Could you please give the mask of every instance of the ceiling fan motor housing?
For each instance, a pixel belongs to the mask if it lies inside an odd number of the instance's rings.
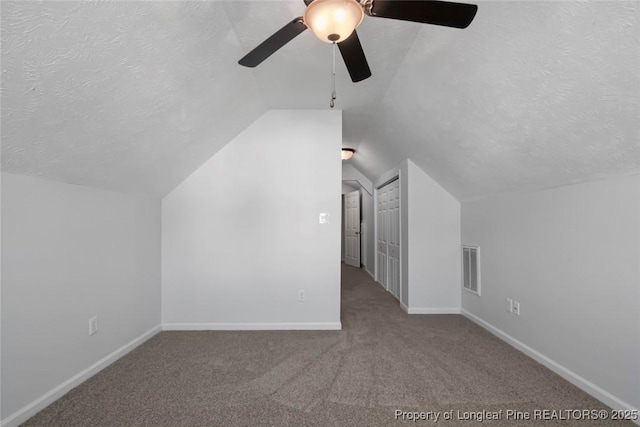
[[[364,16],[364,12],[361,5],[355,0],[314,0],[305,10],[303,18],[305,25],[310,28],[319,39],[328,43],[338,43],[349,37],[360,24]]]

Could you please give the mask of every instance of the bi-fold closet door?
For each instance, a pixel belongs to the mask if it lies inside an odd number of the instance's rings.
[[[377,272],[376,279],[396,298],[400,300],[400,195],[399,180],[397,179],[377,189],[377,204],[376,208],[377,216]]]
[[[344,219],[345,257],[345,264],[358,268],[361,268],[361,236],[360,231],[361,227],[360,220],[360,191],[358,190],[345,194],[344,199],[345,206]]]

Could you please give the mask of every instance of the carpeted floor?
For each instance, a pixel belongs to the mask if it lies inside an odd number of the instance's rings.
[[[408,424],[431,425],[438,414],[437,425],[479,425],[479,420],[464,421],[460,418],[481,417],[488,412],[497,412],[500,419],[482,422],[491,425],[627,425],[608,421],[553,420],[545,422],[507,420],[507,410],[522,411],[520,415],[534,417],[537,410],[609,409],[545,368],[459,315],[407,315],[399,307],[397,302],[362,270],[343,266],[342,307],[343,331],[237,331],[163,332],[67,394],[28,421],[26,426],[219,426],[290,425],[339,426]],[[396,410],[421,412],[418,422],[396,419]],[[548,412],[567,419],[578,413]]]

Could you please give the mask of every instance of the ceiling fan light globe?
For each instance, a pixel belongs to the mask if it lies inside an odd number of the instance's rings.
[[[355,152],[355,149],[347,148],[342,148],[341,153],[341,159],[344,160],[348,160],[352,157]]]
[[[310,28],[319,39],[327,43],[340,42],[349,37],[362,21],[364,14],[363,10],[359,3],[355,0],[314,0],[306,9],[303,18],[305,25]]]

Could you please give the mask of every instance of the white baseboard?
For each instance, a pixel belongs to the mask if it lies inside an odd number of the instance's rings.
[[[409,307],[402,307],[408,314],[460,314],[460,308],[451,307],[437,308],[431,308]]]
[[[373,280],[375,280],[375,275],[370,271],[366,268],[366,266],[362,268],[366,271],[364,272],[366,272],[370,275]]]
[[[412,307],[408,307],[401,302],[400,303],[400,308],[408,314],[460,314],[460,308],[426,308]]]
[[[494,335],[543,365],[580,389],[614,409],[619,410],[625,410],[638,411],[638,409],[577,374],[546,356],[514,338],[480,318],[467,311],[462,309],[461,314],[493,334]],[[635,423],[640,425],[637,419]]]
[[[325,323],[166,323],[162,325],[162,330],[167,331],[177,331],[228,330],[342,330],[341,322],[327,322]]]
[[[0,424],[3,427],[13,427],[21,424],[77,386],[131,351],[161,331],[161,326],[156,326],[93,364],[35,400],[9,416],[2,420]]]

